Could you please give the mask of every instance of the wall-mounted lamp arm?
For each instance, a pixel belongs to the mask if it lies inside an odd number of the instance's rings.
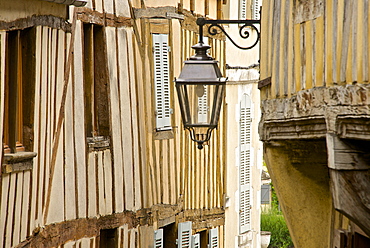
[[[259,25],[260,24],[260,20],[213,20],[202,18],[198,18],[196,22],[199,27],[199,43],[203,43],[203,26],[207,24],[210,24],[208,28],[208,33],[211,35],[215,35],[218,33],[217,30],[218,29],[223,32],[234,45],[240,49],[245,50],[247,50],[253,48],[258,42],[260,38],[260,33],[255,24]],[[237,24],[241,25],[239,28],[239,33],[240,37],[244,39],[248,39],[249,37],[249,32],[251,32],[245,29],[245,28],[249,27],[254,30],[256,31],[257,35],[256,41],[251,45],[246,47],[239,46],[239,45],[235,43],[235,42],[224,29],[221,25],[222,24]]]

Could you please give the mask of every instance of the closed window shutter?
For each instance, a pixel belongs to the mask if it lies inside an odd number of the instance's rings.
[[[191,244],[192,228],[192,222],[188,221],[188,222],[179,223],[178,226],[178,248],[191,248]]]
[[[260,18],[260,13],[261,1],[263,0],[253,0],[252,7],[252,19],[257,20],[261,19]]]
[[[154,231],[154,248],[163,248],[163,229],[159,229]]]
[[[269,204],[270,202],[270,185],[261,185],[261,204]]]
[[[207,94],[208,96],[207,91],[208,87],[204,87],[203,85],[199,85],[198,87],[203,87],[204,89],[204,94],[200,97],[198,97],[198,122],[201,123],[207,123],[208,121],[208,108],[207,101],[208,99]]]
[[[246,14],[246,0],[239,0],[239,20],[243,20],[247,19]]]
[[[198,233],[194,235],[192,235],[191,247],[194,248],[200,248],[200,234]]]
[[[217,248],[219,247],[218,228],[217,226],[216,228],[210,229],[209,232],[209,247],[212,248]]]
[[[156,129],[159,131],[172,129],[171,124],[171,120],[170,97],[169,74],[169,58],[168,54],[169,50],[168,41],[168,34],[153,34],[154,66],[154,79],[155,93],[156,115]]]
[[[239,143],[240,147],[239,184],[240,198],[239,200],[240,204],[239,214],[240,234],[250,230],[250,191],[251,186],[250,185],[251,178],[250,165],[250,160],[251,128],[251,103],[249,95],[243,95],[242,100],[240,106],[240,139]]]

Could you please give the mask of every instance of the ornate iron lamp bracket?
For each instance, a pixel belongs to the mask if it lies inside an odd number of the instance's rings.
[[[245,50],[247,50],[253,48],[258,42],[260,38],[260,33],[255,24],[260,24],[260,20],[211,20],[203,18],[198,18],[196,22],[199,27],[199,42],[203,43],[203,26],[207,24],[210,24],[208,28],[208,33],[211,35],[215,35],[217,34],[219,30],[224,33],[227,37],[234,45],[240,49]],[[250,35],[250,31],[245,28],[250,27],[251,29],[256,31],[257,35],[256,41],[251,45],[246,47],[239,46],[229,35],[224,29],[221,25],[222,24],[240,24],[239,30],[239,34],[241,38],[246,39],[248,39]]]

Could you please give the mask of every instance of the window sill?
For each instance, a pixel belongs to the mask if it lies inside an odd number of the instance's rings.
[[[109,149],[110,147],[110,141],[109,137],[100,136],[96,136],[94,137],[87,137],[87,142],[89,150],[90,151],[102,150]]]
[[[2,166],[2,173],[6,174],[15,172],[19,172],[28,170],[32,170],[33,166],[33,158],[37,156],[37,153],[33,152],[18,152],[16,153],[8,153],[3,155],[4,159],[4,162]]]
[[[154,132],[154,139],[157,140],[161,140],[172,139],[174,138],[174,134],[173,130],[169,130],[165,131],[158,131]]]

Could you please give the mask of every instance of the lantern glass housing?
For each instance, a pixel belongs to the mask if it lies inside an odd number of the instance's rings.
[[[190,135],[192,140],[198,143],[198,147],[199,149],[203,148],[203,143],[209,141],[212,130],[217,127],[221,109],[222,102],[224,95],[226,80],[222,75],[216,61],[205,52],[211,47],[198,42],[198,44],[192,47],[192,48],[196,50],[196,54],[184,62],[184,66],[179,76],[175,81],[184,128],[190,130]]]

